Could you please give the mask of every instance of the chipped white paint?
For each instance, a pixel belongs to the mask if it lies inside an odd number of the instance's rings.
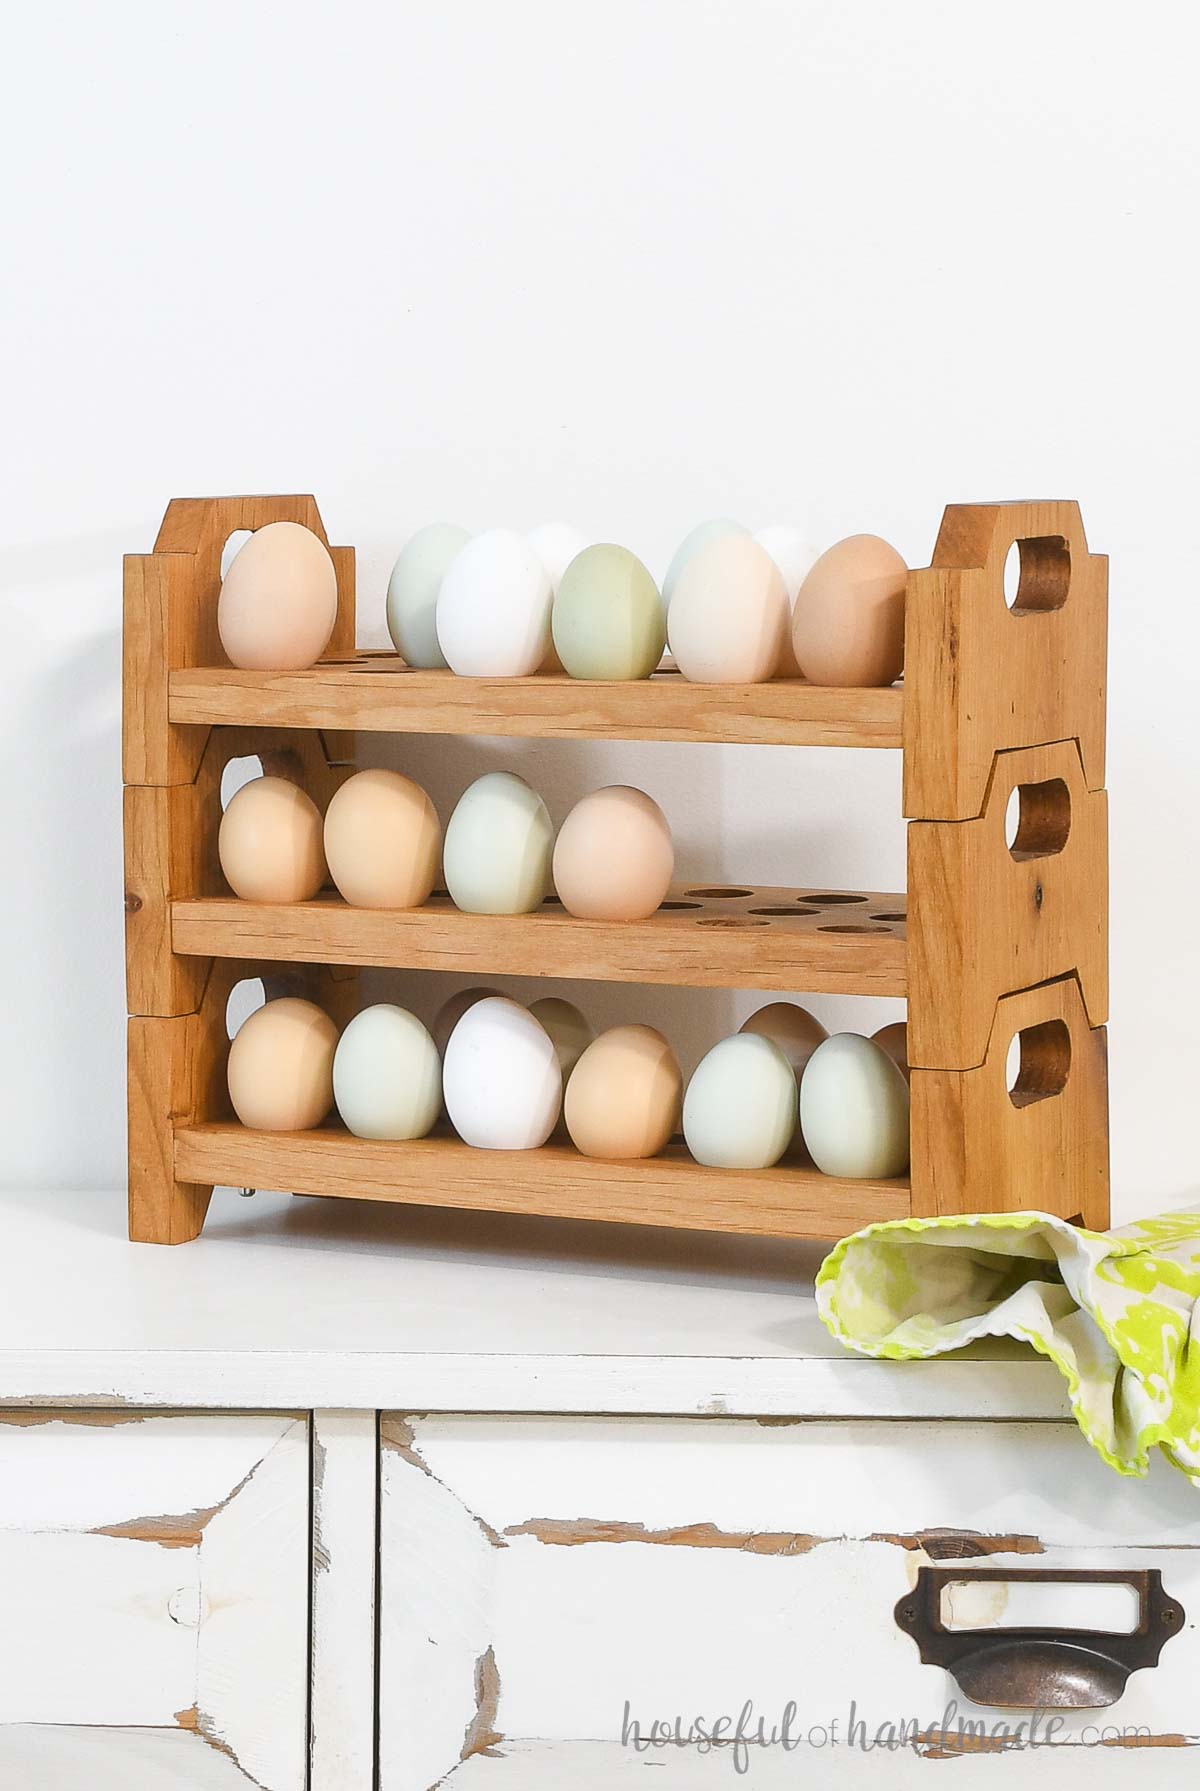
[[[1191,1616],[1187,1632],[1167,1645],[1159,1668],[1133,1675],[1124,1698],[1101,1720],[1190,1735],[1200,1730],[1194,1690],[1200,1645],[1200,1568],[1194,1491],[1164,1470],[1146,1487],[1120,1482],[1091,1457],[1072,1426],[842,1424],[432,1417],[383,1425],[381,1532],[381,1791],[425,1791],[454,1768],[456,1784],[526,1784],[499,1764],[510,1741],[560,1742],[560,1783],[623,1784],[630,1768],[609,1752],[596,1779],[576,1778],[570,1744],[618,1738],[626,1699],[644,1723],[667,1716],[736,1714],[748,1697],[760,1711],[781,1713],[793,1698],[810,1724],[846,1723],[851,1698],[871,1725],[907,1718],[932,1728],[957,1690],[943,1670],[921,1665],[914,1643],[894,1625],[893,1608],[937,1543],[929,1531],[984,1532],[977,1565],[992,1567],[1119,1567],[1156,1564]],[[463,1735],[481,1732],[478,1663],[486,1653],[494,1669],[483,1748],[460,1766]],[[1079,1734],[1095,1717],[1069,1712],[1066,1732]],[[665,1769],[661,1764],[647,1791],[662,1791]]]
[[[373,1791],[375,1780],[375,1632],[377,1465],[377,1425],[375,1413],[319,1410],[312,1414],[313,1437],[311,1731],[311,1791]]]
[[[292,1416],[148,1416],[136,1422],[88,1421],[31,1413],[0,1421],[0,1765],[14,1764],[5,1784],[150,1785],[159,1781],[207,1787],[252,1780],[271,1791],[299,1791],[304,1784],[307,1645],[308,1455],[306,1422]],[[67,1763],[79,1757],[80,1777],[71,1777]]]

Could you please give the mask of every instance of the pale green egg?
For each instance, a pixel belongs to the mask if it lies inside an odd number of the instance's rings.
[[[552,631],[555,648],[568,675],[579,679],[632,680],[648,677],[659,663],[666,643],[660,595],[649,571],[631,551],[614,544],[591,545],[573,559],[562,576],[553,606]]]
[[[443,870],[449,896],[460,909],[472,913],[516,914],[534,911],[549,893],[554,828],[545,803],[531,787],[513,773],[493,772],[478,778],[462,795],[446,829],[443,845]]]
[[[702,1164],[725,1169],[755,1169],[769,1167],[779,1161],[793,1140],[797,1119],[797,1092],[795,1075],[787,1057],[773,1040],[761,1034],[742,1032],[722,1040],[708,1052],[693,1074],[685,1095],[682,1118],[685,1141],[694,1158]]]
[[[401,552],[392,571],[387,594],[387,625],[397,651],[411,667],[427,669],[445,668],[447,663],[438,641],[435,623],[437,598],[444,575],[470,537],[468,531],[454,524],[434,523],[418,531]]]

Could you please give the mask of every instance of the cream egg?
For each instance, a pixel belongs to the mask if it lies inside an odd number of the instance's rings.
[[[407,1140],[426,1136],[437,1119],[441,1104],[441,1063],[434,1041],[422,1023],[411,1012],[392,1004],[376,1004],[363,1010],[348,1023],[337,1045],[332,1070],[334,1099],[340,1116],[351,1133],[361,1138]]]
[[[687,1087],[682,1114],[685,1142],[698,1163],[726,1169],[771,1167],[786,1153],[796,1130],[798,1086],[788,1058],[773,1040],[755,1032],[739,1032],[715,1045],[700,1062]]]
[[[804,531],[791,525],[777,524],[756,531],[754,539],[768,552],[781,572],[788,598],[789,611],[793,610],[799,588],[818,556],[818,552]],[[798,677],[799,673],[791,637],[790,615],[776,672],[777,677]]]
[[[826,1174],[852,1179],[882,1179],[902,1175],[909,1167],[909,1094],[906,1080],[889,1053],[874,1041],[850,1032],[832,1035],[811,1055],[800,1089],[800,1121],[804,1141],[817,1167]]]
[[[331,876],[344,899],[352,906],[381,909],[406,909],[420,906],[428,899],[437,877],[441,825],[431,800],[420,786],[397,772],[378,768],[358,772],[338,789],[327,808],[324,832],[325,852]]]
[[[667,894],[675,866],[671,831],[662,810],[645,792],[626,786],[610,786],[584,796],[570,811],[560,831],[553,855],[553,878],[558,895],[569,912],[583,918],[623,921],[645,918],[656,911]]]
[[[601,680],[630,680],[648,678],[661,659],[666,639],[659,593],[647,568],[628,550],[618,545],[598,544],[585,548],[568,566],[556,593],[552,615],[552,633],[561,666],[571,677]]]
[[[271,1131],[303,1131],[319,1126],[333,1106],[333,1061],[339,1035],[335,1023],[319,1006],[307,1000],[285,997],[266,1002],[243,1022],[230,1046],[227,1068],[228,1091],[237,1118],[248,1128]]]
[[[474,537],[459,551],[442,580],[436,607],[437,640],[448,665],[459,675],[490,677],[526,676],[537,671],[549,652],[553,592],[550,578],[541,559],[525,537],[507,529],[492,529]]]
[[[292,903],[312,899],[326,880],[327,870],[322,841],[323,825],[321,814],[307,793],[287,779],[263,775],[242,786],[231,799],[222,816],[218,836],[218,854],[223,874],[235,896],[257,902]]]
[[[694,526],[682,540],[669,563],[662,585],[662,598],[664,610],[669,609],[678,581],[687,565],[698,550],[713,541],[728,535],[749,536],[749,531],[742,523],[730,518],[718,517],[706,520]]]
[[[546,1031],[554,1046],[565,1086],[568,1078],[582,1055],[595,1037],[594,1029],[579,1009],[573,1004],[559,997],[544,997],[529,1004],[529,1012]]]
[[[700,547],[685,565],[671,599],[667,625],[670,648],[680,672],[691,681],[722,683],[755,683],[770,679],[778,667],[789,616],[787,595],[780,571],[765,549],[747,534],[725,534]]]
[[[409,666],[424,669],[445,668],[447,663],[436,633],[436,606],[441,583],[454,559],[470,539],[469,531],[455,524],[433,523],[419,530],[404,547],[395,563],[388,585],[386,605],[387,626],[395,648]]]
[[[256,530],[233,558],[221,584],[216,619],[220,641],[231,663],[237,668],[283,672],[304,669],[316,663],[329,641],[337,618],[337,579],[333,561],[326,546],[313,531],[293,522],[275,522]]]
[[[553,827],[545,802],[520,778],[511,773],[492,772],[476,780],[462,795],[447,826],[443,850],[444,877],[451,898],[461,910],[477,913],[512,914],[531,912],[543,902],[549,890]]]
[[[463,989],[450,996],[437,1012],[430,1030],[439,1055],[443,1056],[451,1033],[465,1012],[478,1001],[488,997],[499,997],[499,990],[484,986],[475,986]]]
[[[622,1025],[607,1030],[582,1053],[567,1084],[564,1108],[567,1131],[579,1151],[588,1157],[619,1160],[651,1157],[659,1154],[679,1128],[683,1082],[679,1065],[665,1037],[645,1025]]]
[[[872,1036],[875,1043],[887,1052],[905,1077],[907,1083],[910,1079],[910,1068],[908,1060],[907,1037],[907,1026],[905,1022],[894,1022],[880,1029]]]
[[[443,1060],[443,1096],[451,1123],[465,1143],[482,1149],[517,1150],[536,1148],[545,1143],[557,1124],[562,1100],[562,1076],[555,1047],[546,1031],[524,1007],[504,997],[487,997],[470,1007],[452,1031]]]
[[[806,680],[822,686],[875,687],[891,685],[901,674],[904,662],[904,614],[907,567],[897,550],[874,535],[855,535],[836,544],[817,558],[799,590],[793,612],[792,641],[796,660]]]

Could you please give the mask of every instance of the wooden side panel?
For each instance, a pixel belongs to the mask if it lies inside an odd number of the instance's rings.
[[[974,1070],[914,1069],[911,1073],[912,1164],[911,1197],[913,1215],[1044,1210],[1102,1230],[1109,1222],[1107,1049],[1105,1028],[1090,1028],[1077,981],[1072,975],[999,1001],[984,1062]],[[1008,1053],[1016,1035],[1021,1034],[1021,1070],[1011,1094],[1008,1085]]]
[[[1107,795],[1087,790],[1076,746],[1070,743],[1000,753],[995,759],[982,815],[965,822],[911,822],[907,830],[909,905],[908,964],[908,1051],[911,1065],[932,1068],[967,1068],[982,1064],[999,997],[1072,972],[1077,974],[1089,1024],[1097,1027],[1107,1019],[1108,981]],[[1006,841],[1006,813],[1014,791],[1021,791],[1021,824],[1011,851]]]
[[[138,1015],[177,1015],[196,1011],[209,973],[208,957],[174,956],[171,928],[171,901],[231,895],[220,869],[217,845],[222,810],[220,795],[223,770],[233,758],[256,755],[268,775],[284,777],[302,786],[322,811],[352,768],[331,765],[322,735],[265,730],[218,728],[211,730],[194,778],[189,783],[166,786],[127,786],[124,793],[126,885],[126,969],[128,1013]]]
[[[1077,739],[1088,789],[1104,785],[1107,639],[1107,558],[1089,553],[1077,503],[1059,502],[947,507],[930,569],[911,572],[907,592],[904,728],[904,813],[912,819],[963,820],[980,814],[995,752],[1003,749]],[[1022,585],[1012,609],[1005,600],[1004,563],[1014,542],[1022,543]]]
[[[1119,1483],[1067,1422],[1017,1427],[999,1445],[995,1426],[971,1423],[919,1427],[899,1422],[765,1426],[745,1421],[387,1418],[381,1428],[380,1791],[425,1791],[446,1781],[495,1786],[626,1784],[631,1762],[659,1762],[643,1783],[707,1784],[704,1753],[673,1745],[635,1751],[628,1727],[729,1717],[731,1732],[747,1700],[769,1727],[793,1704],[793,1730],[812,1741],[817,1783],[825,1783],[825,1759],[854,1758],[863,1783],[870,1773],[848,1731],[852,1712],[869,1733],[905,1721],[918,1736],[934,1736],[953,1701],[964,1718],[994,1722],[1008,1713],[972,1707],[942,1669],[925,1665],[892,1616],[921,1564],[938,1561],[990,1567],[1109,1568],[1154,1565],[1190,1615],[1200,1596],[1192,1488],[1164,1469],[1146,1486]],[[1080,1744],[1094,1721],[1140,1726],[1144,1746],[1194,1742],[1200,1730],[1194,1699],[1195,1626],[1166,1645],[1158,1668],[1135,1673],[1121,1702],[1108,1711],[1061,1711],[1060,1741]],[[750,1748],[751,1784],[775,1757],[785,1763],[769,1784],[804,1783],[795,1754]],[[971,1621],[987,1628],[1004,1624],[1006,1593],[1001,1585],[971,1605]],[[898,1755],[937,1777],[917,1745],[881,1747],[871,1766]],[[731,1749],[718,1750],[718,1784],[735,1778]],[[690,1762],[698,1776],[667,1779],[668,1761]],[[533,1756],[547,1774],[523,1779],[517,1764]]]
[[[0,1627],[0,1764],[12,1785],[187,1785],[221,1787],[250,1781],[272,1791],[302,1791],[306,1781],[308,1469],[307,1424],[294,1416],[103,1416],[24,1411],[0,1416],[0,1574],[4,1587],[4,1617]],[[85,1771],[79,1779],[52,1775],[70,1761]]]

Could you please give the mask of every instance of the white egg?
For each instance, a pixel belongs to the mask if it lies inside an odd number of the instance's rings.
[[[800,1086],[800,1120],[803,1139],[817,1167],[827,1174],[853,1179],[883,1179],[904,1174],[909,1166],[909,1092],[905,1078],[888,1052],[873,1040],[851,1033],[840,1033],[820,1044],[807,1063]]]
[[[805,531],[791,525],[777,524],[758,530],[753,537],[770,555],[781,573],[790,605],[794,605],[801,584],[821,551],[813,545]]]
[[[513,677],[534,674],[549,652],[553,593],[550,577],[537,553],[524,536],[507,529],[493,529],[476,536],[460,549],[443,578],[437,599],[435,631],[447,664],[460,676]]]
[[[361,1138],[406,1140],[426,1136],[437,1118],[441,1101],[441,1064],[432,1037],[419,1020],[405,1009],[390,1004],[378,1004],[361,1011],[343,1030],[333,1061],[333,1088],[336,1107],[350,1132]]]
[[[689,1082],[683,1103],[683,1129],[686,1145],[699,1163],[721,1168],[765,1168],[777,1163],[787,1150],[795,1133],[797,1110],[796,1079],[787,1057],[776,1043],[760,1033],[742,1032],[722,1040],[702,1059]]]
[[[749,530],[735,519],[718,517],[699,523],[685,536],[672,557],[662,584],[662,599],[664,607],[668,609],[682,572],[697,550],[712,541],[727,535],[749,535]]]
[[[675,588],[668,615],[668,640],[679,671],[689,680],[718,683],[758,683],[772,678],[779,664],[791,614],[781,573],[765,549],[747,534],[725,534],[700,547],[688,561]]]
[[[436,606],[441,583],[454,559],[470,539],[469,531],[455,524],[433,523],[418,531],[402,550],[395,563],[388,585],[386,610],[388,630],[398,653],[411,667],[429,669],[444,668],[447,664],[436,633]]]
[[[540,1147],[549,1138],[557,1122],[562,1103],[562,1075],[555,1047],[547,1032],[526,1009],[506,997],[487,997],[472,1005],[457,1024],[447,1044],[443,1066],[443,1094],[449,1118],[462,1140],[477,1148],[500,1150],[522,1150]]]
[[[549,893],[554,829],[545,803],[529,785],[512,773],[492,772],[476,780],[462,795],[446,829],[443,845],[443,871],[449,896],[461,910],[476,913],[509,914],[528,913],[537,908]]]
[[[528,541],[541,561],[551,582],[552,590],[556,593],[566,568],[589,544],[587,539],[578,529],[564,522],[552,522],[539,525],[528,533]]]

